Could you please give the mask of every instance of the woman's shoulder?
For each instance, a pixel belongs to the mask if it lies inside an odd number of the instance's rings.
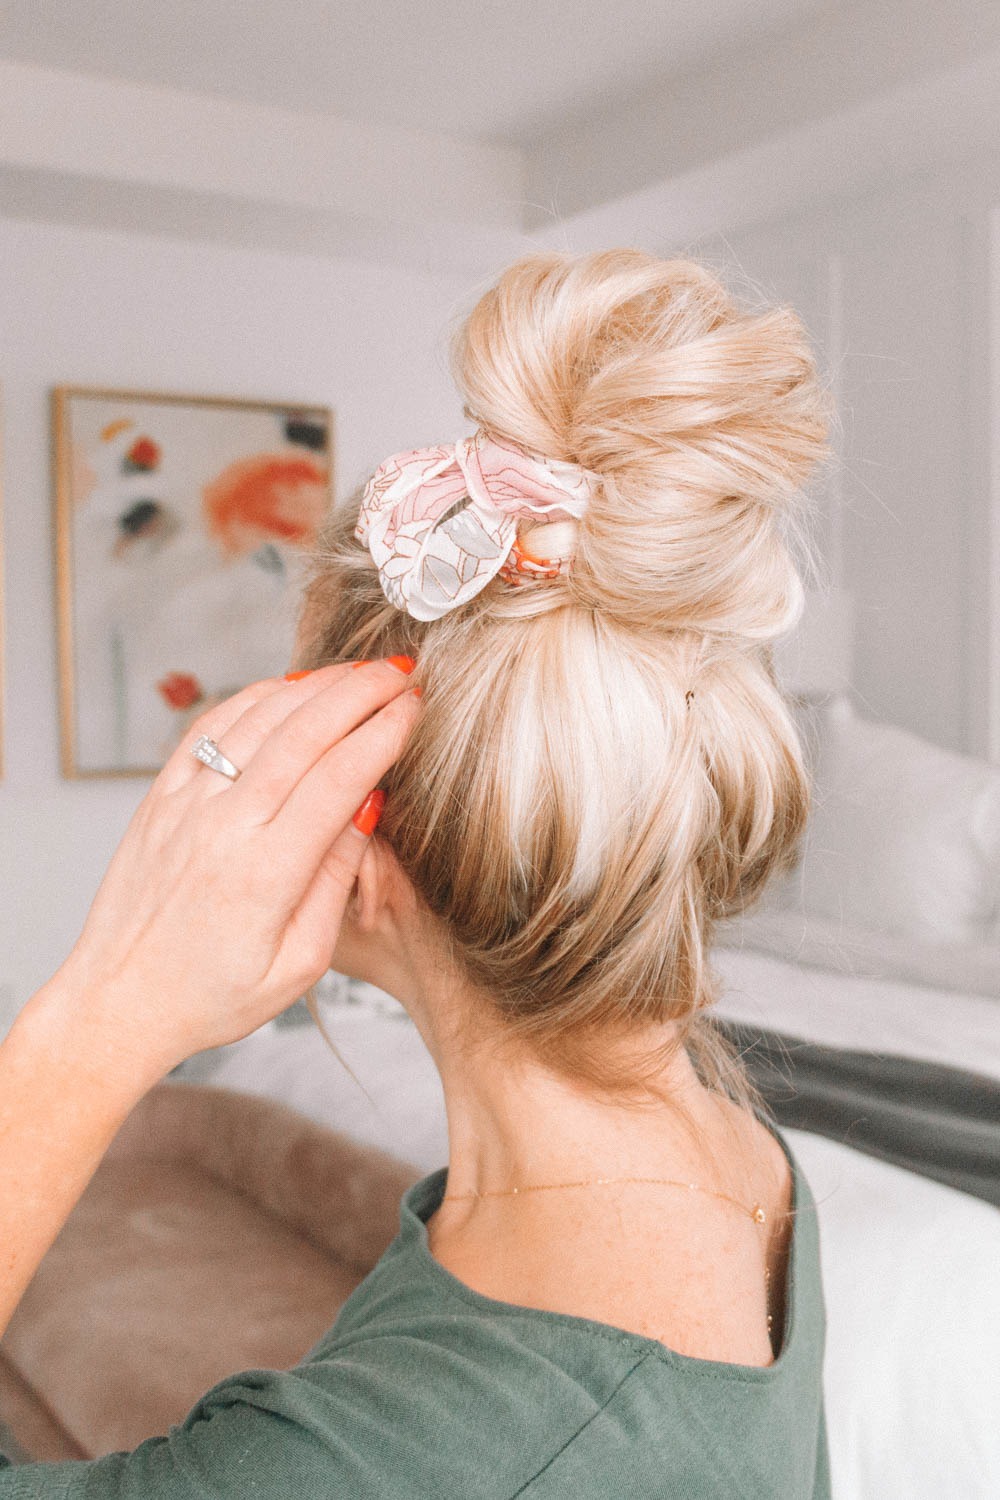
[[[495,1500],[593,1495],[609,1500],[662,1491],[665,1474],[674,1493],[705,1494],[723,1476],[740,1475],[749,1494],[760,1476],[771,1486],[779,1464],[780,1494],[805,1499],[821,1492],[805,1481],[823,1441],[819,1380],[783,1379],[772,1370],[746,1372],[679,1358],[621,1329],[530,1309],[494,1304],[463,1287],[429,1256],[425,1221],[444,1188],[445,1173],[423,1178],[403,1195],[399,1235],[347,1303],[327,1336],[293,1370],[247,1370],[215,1385],[170,1434],[92,1463],[19,1467],[0,1471],[0,1497],[37,1500],[202,1500],[206,1492],[230,1500],[250,1491],[265,1497],[298,1494],[350,1495],[353,1500],[400,1500],[418,1493],[464,1500],[472,1493]],[[783,1413],[795,1395],[795,1429],[776,1457],[772,1443],[776,1410],[766,1394],[770,1384]],[[706,1422],[717,1436],[710,1448],[700,1441]]]
[[[443,1173],[410,1188],[403,1205],[404,1230],[384,1259],[355,1294],[355,1303],[297,1373],[321,1390],[335,1390],[346,1375],[363,1401],[362,1420],[367,1427],[374,1406],[392,1472],[410,1472],[413,1494],[554,1497],[601,1495],[603,1500],[662,1493],[666,1476],[672,1494],[718,1493],[738,1475],[746,1493],[780,1493],[792,1500],[810,1500],[827,1492],[822,1487],[824,1445],[820,1353],[798,1338],[795,1355],[767,1368],[743,1367],[679,1356],[654,1341],[599,1321],[494,1301],[466,1287],[420,1251],[427,1239],[423,1216],[438,1199]],[[772,1441],[776,1423],[794,1411],[796,1421],[777,1455]],[[702,1442],[706,1428],[714,1433],[712,1446]]]
[[[570,1378],[579,1379],[600,1366],[606,1389],[633,1365],[637,1354],[673,1359],[669,1338],[659,1338],[617,1317],[614,1298],[601,1300],[600,1287],[624,1280],[627,1269],[628,1235],[604,1235],[598,1207],[594,1207],[596,1252],[590,1264],[576,1241],[560,1247],[555,1262],[580,1272],[560,1283],[558,1298],[534,1297],[516,1278],[491,1278],[475,1265],[471,1276],[465,1263],[432,1250],[429,1228],[446,1189],[447,1172],[442,1168],[412,1185],[402,1197],[399,1234],[378,1264],[347,1301],[331,1331],[313,1353],[321,1357],[373,1338],[406,1337],[425,1348],[454,1345],[451,1356],[474,1357],[488,1365],[496,1377],[523,1383],[524,1369],[536,1356],[550,1372],[558,1364]],[[814,1202],[804,1175],[786,1139],[768,1124],[755,1122],[766,1150],[758,1191],[766,1210],[774,1282],[788,1298],[788,1319],[782,1304],[776,1326],[786,1321],[780,1361],[787,1366],[792,1342],[800,1368],[821,1354],[822,1312]],[[681,1302],[677,1256],[663,1240],[648,1272],[665,1290],[664,1305]],[[677,1370],[697,1374],[698,1359],[674,1359]],[[721,1204],[716,1228],[731,1229]],[[664,1220],[675,1220],[679,1206],[672,1202]],[[747,1284],[761,1279],[759,1262]],[[744,1226],[754,1238],[761,1232],[754,1226]],[[734,1374],[744,1368],[733,1359]]]

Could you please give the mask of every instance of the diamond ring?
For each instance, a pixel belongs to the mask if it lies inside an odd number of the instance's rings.
[[[241,773],[239,769],[228,758],[223,755],[215,741],[205,735],[201,735],[191,748],[191,754],[203,764],[227,777],[230,781],[235,781]]]

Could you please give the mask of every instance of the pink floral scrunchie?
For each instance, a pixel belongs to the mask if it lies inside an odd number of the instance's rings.
[[[598,482],[597,476],[574,464],[538,457],[488,436],[482,429],[458,442],[399,453],[382,462],[364,490],[355,536],[366,544],[378,568],[382,589],[391,604],[421,621],[431,621],[470,601],[501,571],[512,583],[529,576],[554,577],[568,566],[568,556],[534,560],[517,547],[517,522],[534,516],[540,524],[581,519]]]

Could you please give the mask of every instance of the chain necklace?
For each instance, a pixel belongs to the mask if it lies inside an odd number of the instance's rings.
[[[558,1183],[528,1184],[505,1189],[473,1190],[458,1193],[447,1191],[442,1200],[442,1205],[449,1201],[474,1200],[506,1196],[520,1196],[530,1193],[604,1185],[639,1184],[680,1188],[714,1197],[735,1206],[758,1226],[765,1226],[768,1221],[766,1211],[761,1203],[755,1201],[751,1207],[734,1197],[689,1181],[642,1176],[625,1176],[575,1180]],[[773,1314],[771,1310],[771,1281],[770,1266],[765,1262],[766,1326],[770,1336],[773,1326]]]

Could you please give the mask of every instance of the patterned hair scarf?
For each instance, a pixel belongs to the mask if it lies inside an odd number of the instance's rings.
[[[498,573],[513,584],[533,577],[552,578],[569,568],[570,557],[566,539],[576,532],[575,526],[559,528],[558,555],[537,559],[518,546],[518,522],[533,517],[540,524],[580,521],[600,479],[577,465],[532,455],[479,431],[455,443],[402,452],[382,462],[364,490],[355,536],[367,546],[378,569],[382,589],[390,603],[419,620],[431,621],[474,598]]]

